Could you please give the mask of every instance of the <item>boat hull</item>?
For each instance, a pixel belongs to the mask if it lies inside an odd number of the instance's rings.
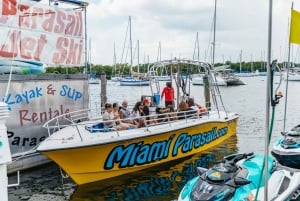
[[[148,86],[150,85],[150,81],[148,80],[144,80],[128,79],[122,79],[124,80],[120,80],[120,85],[123,86]]]
[[[291,168],[300,169],[300,152],[285,152],[277,150],[272,150],[271,153],[281,165],[286,166]]]
[[[137,171],[177,159],[192,155],[217,145],[236,133],[238,115],[233,117],[217,121],[199,121],[200,123],[189,124],[177,129],[171,128],[164,132],[156,132],[150,128],[141,128],[139,137],[130,135],[126,138],[116,137],[121,139],[112,139],[103,144],[103,141],[96,142],[96,136],[93,144],[75,147],[67,143],[60,148],[56,148],[49,146],[40,146],[38,150],[58,164],[78,185],[102,180]],[[98,135],[106,135],[106,133],[101,133]]]

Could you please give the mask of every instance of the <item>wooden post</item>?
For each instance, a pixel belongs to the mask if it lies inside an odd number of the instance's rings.
[[[205,75],[203,76],[204,92],[205,102],[205,106],[207,109],[208,110],[212,109],[211,108],[210,95],[210,89],[208,77],[210,75]]]
[[[101,109],[104,108],[104,107],[107,102],[107,95],[106,91],[107,85],[106,75],[103,71],[103,74],[102,72],[100,77],[101,81],[101,95],[100,93],[101,99]]]

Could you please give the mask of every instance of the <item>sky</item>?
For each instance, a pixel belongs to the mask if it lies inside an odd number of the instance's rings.
[[[152,62],[157,61],[157,59],[185,58],[190,59],[197,58],[199,48],[199,57],[200,61],[211,62],[213,34],[213,28],[214,0],[88,0],[89,4],[87,11],[87,33],[90,46],[88,49],[90,53],[89,59],[93,64],[114,65],[114,53],[116,56],[116,63],[130,62],[130,53],[124,54],[122,59],[122,52],[129,52],[129,42],[127,30],[129,16],[131,16],[131,28],[133,59],[133,64]],[[241,60],[245,62],[267,60],[268,34],[269,8],[270,0],[217,0],[215,43],[215,63],[228,61],[237,62]],[[272,25],[272,59],[278,59],[278,61],[287,60],[290,13],[293,0],[273,0]],[[300,1],[294,1],[293,8],[300,11]],[[297,57],[296,51],[297,47],[292,46],[292,57]],[[196,43],[197,32],[199,43]],[[127,42],[125,43],[126,32],[127,34]],[[139,48],[137,48],[137,41],[139,41]]]

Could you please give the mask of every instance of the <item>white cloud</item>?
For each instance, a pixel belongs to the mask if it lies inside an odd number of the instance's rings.
[[[92,41],[92,63],[99,64],[113,64],[113,52],[114,42],[116,47],[117,61],[120,62],[121,58],[129,15],[132,16],[132,36],[134,47],[138,39],[140,43],[140,62],[144,62],[149,55],[150,61],[155,61],[157,57],[159,40],[161,43],[162,49],[162,59],[169,59],[171,56],[176,57],[192,58],[194,50],[196,36],[196,32],[199,32],[200,55],[200,60],[208,59],[210,39],[212,39],[212,27],[214,4],[214,0],[163,0],[100,0],[102,1],[91,1],[87,11],[88,35]],[[269,1],[257,0],[218,0],[217,5],[216,53],[216,62],[230,59],[234,62],[237,61],[241,49],[243,53],[243,60],[250,61],[251,56],[253,60],[260,60],[263,54],[266,55],[267,45]],[[273,56],[281,60],[287,41],[288,21],[292,0],[273,0]],[[293,4],[296,10],[300,5]]]

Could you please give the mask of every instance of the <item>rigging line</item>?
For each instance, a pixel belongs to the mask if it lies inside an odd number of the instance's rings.
[[[127,40],[127,36],[129,28],[129,23],[128,23],[126,31],[124,43],[121,57],[121,64],[122,64],[124,56],[125,49]]]
[[[211,59],[209,59],[207,58],[209,54],[212,42],[211,43],[212,39],[212,35],[214,27],[214,13],[213,15],[213,19],[211,24],[210,33],[209,40],[208,40],[209,42],[207,46],[207,48],[205,52],[207,53],[205,53],[205,57],[204,61],[207,62]]]

